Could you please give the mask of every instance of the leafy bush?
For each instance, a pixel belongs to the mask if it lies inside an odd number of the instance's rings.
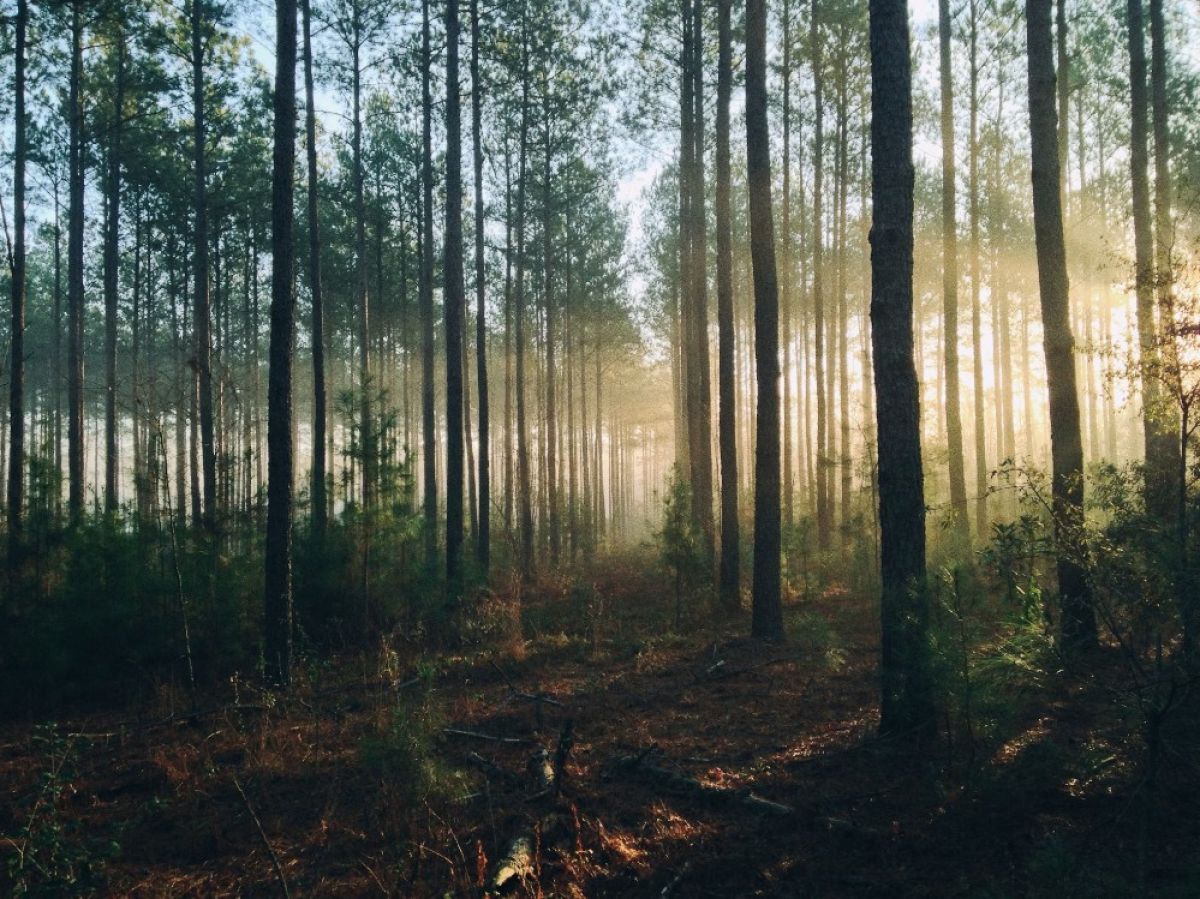
[[[703,549],[702,536],[694,521],[691,508],[691,489],[684,479],[677,463],[673,469],[664,500],[662,529],[658,532],[661,559],[670,576],[675,602],[675,627],[679,627],[682,623],[684,595],[705,580],[707,563]]]
[[[104,887],[106,863],[121,851],[116,842],[105,843],[91,839],[80,828],[78,823],[63,814],[63,806],[73,793],[74,766],[78,749],[76,741],[61,734],[55,725],[47,724],[35,728],[32,738],[35,750],[46,762],[30,794],[17,800],[25,821],[8,841],[13,851],[7,864],[8,888],[13,897],[75,895],[90,893]]]

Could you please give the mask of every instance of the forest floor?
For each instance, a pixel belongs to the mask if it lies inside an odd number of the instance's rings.
[[[290,695],[276,698],[236,683],[207,697],[198,715],[169,704],[76,716],[49,732],[14,723],[0,727],[0,824],[11,881],[1,890],[53,879],[115,895],[479,896],[517,836],[527,837],[528,867],[503,890],[519,896],[1002,896],[1197,895],[1197,811],[1192,788],[1160,775],[1153,804],[1147,803],[1137,747],[1111,698],[1122,676],[1119,661],[1104,656],[1084,676],[1063,676],[1023,700],[1004,739],[950,749],[944,739],[918,753],[877,739],[878,618],[875,603],[834,588],[787,605],[789,643],[769,646],[744,639],[742,620],[695,625],[683,635],[673,634],[674,600],[645,556],[610,558],[585,586],[547,583],[522,597],[523,639],[506,630],[517,607],[502,596],[489,599],[481,648],[433,656],[398,638],[389,651],[310,668]],[[566,758],[558,788],[541,792],[527,771],[538,747]],[[709,618],[698,608],[685,610],[689,623]]]

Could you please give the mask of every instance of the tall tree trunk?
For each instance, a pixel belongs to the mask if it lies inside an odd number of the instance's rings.
[[[1142,417],[1145,451],[1145,495],[1147,507],[1156,517],[1166,517],[1172,508],[1169,484],[1175,467],[1170,460],[1175,446],[1164,426],[1161,394],[1162,358],[1159,335],[1155,324],[1154,259],[1150,190],[1148,180],[1148,106],[1142,1],[1127,0],[1127,22],[1130,82],[1130,105],[1131,119],[1130,142],[1131,190],[1134,235],[1136,312],[1139,335],[1142,399]]]
[[[969,97],[968,174],[971,296],[971,318],[973,381],[973,402],[976,481],[975,526],[978,537],[985,540],[988,532],[987,494],[988,488],[984,399],[982,340],[979,187],[978,88],[979,83],[977,0],[968,0]]]
[[[1152,130],[1154,140],[1154,207],[1155,283],[1162,342],[1169,379],[1179,378],[1175,328],[1174,277],[1172,255],[1175,237],[1171,214],[1172,184],[1170,169],[1170,135],[1167,84],[1166,27],[1162,0],[1149,0],[1151,42],[1150,78],[1151,92]],[[1160,426],[1163,444],[1162,451],[1171,468],[1163,473],[1169,498],[1177,500],[1181,507],[1187,503],[1185,480],[1179,476],[1181,457],[1177,410],[1171,409]]]
[[[543,298],[545,306],[546,387],[545,393],[546,413],[546,478],[548,514],[547,519],[551,564],[557,566],[561,545],[557,447],[558,438],[557,427],[556,392],[558,388],[555,352],[556,309],[552,277],[553,232],[554,217],[552,187],[551,98],[548,68],[543,70],[543,277]]]
[[[62,215],[60,191],[60,180],[61,170],[56,169],[53,179],[54,222],[53,229],[53,265],[54,269],[53,324],[54,328],[51,351],[51,366],[53,401],[53,464],[57,471],[62,472],[62,407],[63,393],[62,348],[63,337],[62,316],[63,295],[62,286]],[[54,495],[54,509],[56,513],[61,511],[61,485]]]
[[[704,157],[705,141],[703,76],[704,64],[703,17],[703,0],[691,0],[692,30],[690,73],[693,82],[692,97],[694,108],[692,134],[694,145],[692,156],[689,210],[692,234],[690,240],[692,288],[690,298],[693,306],[690,360],[687,371],[693,399],[689,413],[689,456],[691,461],[693,511],[702,537],[707,576],[711,578],[714,536],[711,437],[711,382],[708,339],[707,252]]]
[[[359,437],[362,454],[361,500],[364,513],[368,513],[372,504],[375,484],[375,460],[378,452],[371,415],[370,314],[369,306],[366,237],[366,217],[364,187],[364,165],[362,157],[362,63],[361,56],[363,24],[360,19],[361,11],[357,3],[353,7],[352,86],[352,157],[355,221],[355,270],[359,356]],[[369,544],[364,542],[364,587],[368,572],[366,557],[369,552]]]
[[[826,390],[826,333],[823,282],[823,250],[824,144],[823,101],[824,77],[822,61],[818,0],[812,0],[810,19],[810,50],[813,72],[814,135],[813,214],[813,272],[812,279],[814,346],[814,367],[817,426],[815,458],[817,533],[819,549],[826,550],[830,547],[833,515],[829,475],[829,414]]]
[[[444,313],[446,337],[446,372],[447,448],[446,569],[448,602],[456,603],[461,592],[464,488],[463,339],[464,272],[462,233],[461,125],[459,73],[459,36],[460,28],[458,0],[447,0],[445,17],[446,37],[446,195],[444,277]]]
[[[479,0],[470,0],[471,30],[471,85],[474,194],[474,252],[476,307],[476,340],[478,407],[478,524],[476,558],[481,578],[487,583],[490,564],[490,514],[491,492],[490,484],[489,393],[486,342],[484,212],[483,195],[482,84],[480,69],[480,31]]]
[[[838,165],[836,174],[837,236],[838,365],[840,501],[841,510],[840,523],[843,549],[848,543],[851,535],[851,499],[853,470],[852,466],[849,388],[848,341],[849,318],[848,307],[847,266],[848,262],[847,211],[849,184],[849,105],[846,43],[847,33],[845,26],[839,29],[838,54],[838,87],[837,110],[838,136]]]
[[[11,295],[10,355],[11,361],[9,420],[10,430],[10,445],[7,500],[8,504],[8,562],[10,572],[15,570],[21,545],[25,462],[24,379],[24,344],[26,289],[26,187],[27,129],[26,110],[26,57],[28,14],[28,0],[18,0],[15,27],[14,94],[14,168],[13,172],[14,218],[13,244],[10,263]]]
[[[934,727],[934,707],[925,646],[928,613],[926,589],[924,499],[920,438],[919,390],[913,358],[913,239],[912,86],[907,3],[903,0],[870,0],[872,187],[873,224],[870,232],[872,276],[871,318],[879,460],[882,601],[881,606],[881,731],[885,733],[927,732]]]
[[[268,679],[284,687],[290,682],[292,594],[292,496],[294,445],[292,437],[292,371],[295,324],[295,260],[293,200],[296,128],[295,87],[297,12],[295,0],[276,0],[276,58],[274,102],[272,200],[272,286],[268,412],[268,501],[266,529],[264,606],[265,662]]]
[[[791,118],[792,36],[790,0],[784,0],[782,15],[783,44],[781,69],[783,142],[782,147],[782,226],[780,288],[782,359],[782,460],[783,524],[789,530],[795,525],[792,408],[792,313],[794,282],[794,270],[793,235],[791,222],[792,198],[791,171]]]
[[[755,462],[755,521],[753,574],[752,636],[775,641],[784,638],[781,601],[779,361],[779,304],[772,209],[769,130],[767,113],[766,0],[748,0],[746,15],[746,120],[747,158],[754,293],[756,366],[758,393]]]
[[[309,284],[312,308],[311,329],[311,347],[313,370],[312,451],[311,476],[312,524],[315,537],[320,541],[325,535],[328,513],[328,501],[326,493],[326,456],[327,396],[324,351],[324,303],[320,261],[320,233],[318,211],[318,177],[310,0],[301,0],[303,16],[304,44],[305,124],[307,183],[306,200],[308,235]]]
[[[946,432],[948,443],[949,477],[951,508],[957,520],[965,526],[968,522],[967,501],[966,497],[958,363],[958,283],[955,140],[951,67],[951,22],[949,0],[939,0],[939,32],[942,160],[942,239],[943,261],[942,273]]]
[[[72,0],[71,64],[69,94],[69,169],[68,304],[68,434],[69,510],[73,522],[77,522],[82,514],[84,505],[83,333],[84,301],[83,267],[84,217],[84,180],[83,115],[81,94],[83,25],[82,20],[82,0]]]
[[[718,0],[718,67],[716,129],[716,192],[715,203],[717,260],[719,438],[721,485],[721,552],[719,570],[719,595],[723,608],[735,611],[740,604],[740,546],[738,496],[738,467],[736,437],[735,376],[735,341],[733,313],[730,136],[730,106],[732,90],[732,55],[731,0]]]
[[[534,574],[534,536],[526,407],[525,369],[526,337],[525,284],[526,280],[525,231],[527,186],[529,114],[529,57],[528,10],[523,2],[521,14],[522,47],[521,98],[517,199],[515,301],[515,371],[517,450],[517,485],[520,537],[519,568],[523,582],[531,582]]]
[[[1051,0],[1026,0],[1029,99],[1035,236],[1049,398],[1053,482],[1052,489],[1058,551],[1057,569],[1062,617],[1061,626],[1064,644],[1082,646],[1096,643],[1096,626],[1087,579],[1070,544],[1078,540],[1083,514],[1083,460],[1063,226],[1058,161],[1055,98],[1055,83],[1050,24]]]
[[[1069,143],[1068,126],[1069,122],[1068,109],[1070,86],[1068,42],[1068,24],[1066,8],[1066,0],[1055,0],[1055,35],[1057,75],[1056,85],[1057,95],[1057,130],[1060,192],[1064,218],[1067,210],[1068,152]]]
[[[119,249],[122,138],[124,110],[126,54],[125,35],[118,18],[118,27],[115,36],[116,69],[114,79],[113,118],[110,124],[105,191],[106,198],[103,261],[103,278],[105,337],[105,477],[104,508],[107,513],[114,513],[118,506],[118,428],[116,398],[117,388],[116,360],[117,356]]]
[[[508,132],[506,127],[505,140],[505,233],[504,266],[505,272],[504,295],[504,415],[505,426],[503,450],[504,470],[503,513],[505,531],[511,536],[513,525],[514,478],[513,347],[513,202],[511,151]]]
[[[193,305],[195,363],[198,380],[198,402],[202,465],[202,522],[211,531],[216,527],[216,459],[211,358],[211,316],[209,292],[209,240],[208,236],[206,126],[204,100],[204,59],[206,44],[202,34],[204,24],[202,10],[203,0],[191,0],[190,15],[192,66],[194,214],[194,273],[195,284]]]
[[[430,19],[430,0],[422,0],[422,145],[421,168],[422,192],[422,223],[420,293],[419,300],[422,336],[422,366],[423,502],[426,564],[433,571],[437,553],[437,507],[434,387],[433,233],[432,107],[431,84],[432,59]]]

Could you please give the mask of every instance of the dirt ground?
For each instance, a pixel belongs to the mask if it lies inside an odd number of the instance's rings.
[[[529,868],[502,890],[519,896],[928,896],[1127,895],[1131,884],[1147,895],[1196,895],[1196,794],[1158,781],[1153,817],[1143,814],[1145,781],[1107,697],[1120,669],[1103,661],[1088,677],[1065,677],[1035,697],[1008,740],[968,751],[942,742],[916,751],[877,739],[877,610],[872,602],[835,589],[788,604],[789,643],[767,646],[744,639],[740,620],[704,625],[706,610],[685,607],[681,628],[671,628],[675,601],[643,559],[615,559],[584,585],[545,584],[523,597],[521,637],[512,629],[517,606],[501,592],[478,611],[482,636],[454,654],[430,655],[399,635],[385,652],[307,667],[296,690],[281,699],[236,682],[201,699],[197,715],[177,695],[136,709],[87,714],[60,721],[51,750],[26,721],[0,729],[0,827],[14,892],[23,864],[77,879],[66,892],[85,890],[89,866],[100,893],[137,896],[480,896],[516,836],[529,838]],[[557,790],[543,791],[527,770],[538,749],[566,758]],[[60,789],[56,799],[39,801],[48,779]]]

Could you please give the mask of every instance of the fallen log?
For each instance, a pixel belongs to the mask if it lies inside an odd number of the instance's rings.
[[[526,830],[512,840],[503,856],[498,862],[488,883],[488,891],[499,891],[505,889],[514,883],[523,881],[533,874],[533,862],[534,842],[532,834]]]
[[[639,776],[654,782],[664,788],[681,794],[740,805],[757,812],[779,816],[790,816],[795,812],[792,807],[759,796],[749,790],[740,790],[705,784],[696,779],[681,773],[646,762],[642,756],[627,756],[616,759],[616,767],[633,776]]]
[[[550,752],[544,747],[539,747],[531,756],[527,763],[527,768],[536,795],[548,793],[554,789],[556,781],[556,772],[551,760]]]

